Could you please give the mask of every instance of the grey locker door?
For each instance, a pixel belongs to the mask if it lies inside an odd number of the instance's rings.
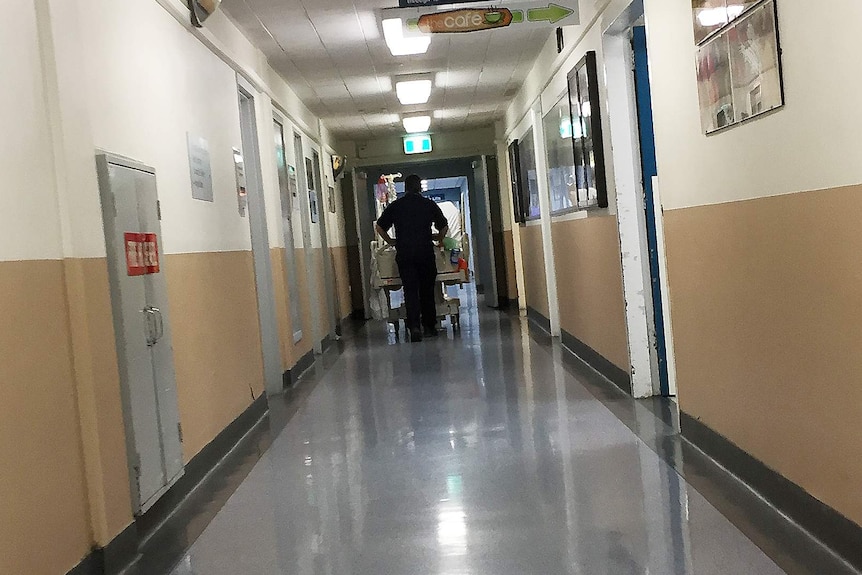
[[[164,271],[164,256],[158,210],[155,176],[152,170],[123,159],[101,154],[97,157],[111,286],[111,295],[121,384],[134,513],[145,512],[183,471],[175,377]],[[160,270],[158,274],[135,276],[129,274],[126,233],[152,233],[158,236]]]
[[[155,175],[143,172],[135,171],[139,218],[142,232],[155,233],[158,239],[159,259],[162,268],[159,273],[144,276],[147,304],[151,312],[151,320],[155,334],[155,340],[150,347],[151,355],[155,377],[159,421],[167,485],[172,484],[184,470],[176,379],[167,285],[164,268],[165,258],[160,221],[158,194]]]

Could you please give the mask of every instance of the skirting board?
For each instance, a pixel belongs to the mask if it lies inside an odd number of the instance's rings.
[[[632,392],[631,375],[620,368],[577,338],[563,330],[561,334],[562,345],[630,396]]]
[[[295,387],[301,377],[307,370],[313,366],[315,359],[313,351],[310,351],[301,358],[293,368],[284,372],[283,377],[283,381],[284,389],[289,389]]]
[[[799,486],[773,470],[697,419],[683,412],[680,416],[682,436],[688,441],[723,466],[772,505],[856,568],[862,570],[862,527],[812,496]]]
[[[183,477],[145,514],[139,518],[105,548],[95,550],[76,567],[70,571],[68,575],[116,575],[120,573],[137,559],[140,542],[159,527],[184,499],[257,423],[267,413],[268,403],[265,396],[261,396],[186,465]]]
[[[529,319],[546,332],[550,334],[550,320],[540,313],[533,308],[528,306],[527,309],[527,315]]]

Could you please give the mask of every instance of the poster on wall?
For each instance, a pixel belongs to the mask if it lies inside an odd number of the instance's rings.
[[[236,183],[238,203],[238,212],[241,217],[245,217],[247,209],[247,185],[245,172],[244,159],[242,153],[237,147],[233,149],[235,169]]]
[[[784,104],[774,0],[770,0],[740,19],[731,29],[729,35],[732,74],[733,80],[733,103],[737,123],[780,107]]]
[[[309,193],[309,206],[310,210],[311,222],[316,224],[319,220],[319,216],[318,197],[315,191],[311,190]]]
[[[330,213],[336,213],[335,190],[331,185],[328,189],[328,195],[327,199],[328,203],[328,208]]]
[[[697,74],[699,98],[703,131],[709,134],[784,106],[784,99],[775,0],[761,2],[697,49]]]
[[[188,148],[192,193],[192,197],[197,200],[212,202],[214,201],[211,163],[208,142],[204,139],[188,133]]]
[[[311,159],[305,157],[306,180],[307,186],[309,190],[316,190],[316,183],[314,178],[314,174],[313,163]]]
[[[729,42],[728,32],[723,32],[699,48],[697,55],[697,77],[702,126],[705,133],[711,133],[731,125],[735,120],[733,104],[732,78],[730,65]]]

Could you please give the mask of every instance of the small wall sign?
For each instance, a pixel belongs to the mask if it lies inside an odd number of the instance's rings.
[[[157,235],[152,233],[143,233],[128,232],[124,234],[127,269],[128,276],[141,276],[160,273],[160,269],[158,245]]]

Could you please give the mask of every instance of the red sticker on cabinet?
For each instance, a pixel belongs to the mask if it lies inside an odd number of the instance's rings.
[[[156,274],[160,272],[158,245],[157,235],[149,233],[124,233],[127,268],[128,276],[141,276],[151,274]]]

